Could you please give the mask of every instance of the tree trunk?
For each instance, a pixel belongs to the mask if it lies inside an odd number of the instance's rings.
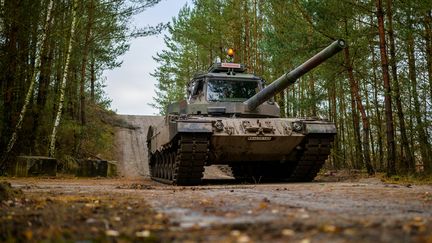
[[[339,92],[337,93],[337,97],[339,97],[339,109],[340,119],[339,121],[341,134],[340,139],[340,146],[342,153],[342,158],[338,161],[342,161],[342,163],[339,163],[339,166],[347,167],[347,154],[348,150],[347,145],[347,136],[348,130],[346,127],[345,120],[346,122],[348,117],[346,111],[347,113],[346,101],[344,95],[339,94],[341,93],[344,94],[343,89],[343,88],[339,88]],[[341,87],[342,87],[344,82],[340,81]]]
[[[328,91],[329,97],[329,116],[330,120],[334,122],[336,127],[337,134],[335,137],[333,144],[334,144],[333,148],[332,159],[333,164],[332,165],[333,169],[338,169],[339,167],[339,158],[338,160],[339,152],[339,142],[341,134],[339,126],[339,122],[337,112],[336,91],[336,82],[330,82]]]
[[[394,127],[393,121],[392,102],[390,81],[388,67],[388,60],[386,48],[385,32],[384,23],[384,19],[382,5],[382,0],[376,0],[376,12],[378,23],[379,44],[380,50],[384,92],[385,114],[386,118],[387,152],[387,175],[391,176],[396,174],[395,155]]]
[[[362,150],[360,132],[360,121],[358,113],[356,104],[355,95],[352,87],[350,86],[351,109],[352,115],[353,130],[353,134],[354,150],[352,156],[353,154],[352,160],[353,158],[353,168],[358,169],[360,169],[362,164],[363,164],[362,154]]]
[[[90,72],[90,92],[91,102],[94,103],[95,103],[95,83],[96,79],[95,68],[95,60],[92,53],[91,61]]]
[[[284,104],[286,104],[285,100],[286,102],[285,96],[285,92],[280,92],[280,93],[276,95],[276,99],[278,104],[280,108],[280,116],[282,117],[286,117],[286,105]]]
[[[350,86],[352,94],[355,97],[356,105],[361,115],[363,126],[363,149],[362,147],[363,154],[363,158],[365,166],[369,175],[374,174],[374,170],[371,164],[370,155],[370,145],[369,141],[370,131],[369,121],[364,108],[360,95],[359,90],[359,86],[357,82],[354,77],[353,70],[350,58],[349,47],[344,48],[345,60],[345,64],[348,72],[348,76],[350,81]]]
[[[73,14],[70,32],[70,36],[66,53],[66,60],[63,72],[62,80],[60,86],[60,93],[58,105],[55,119],[50,139],[50,145],[48,153],[50,157],[54,157],[55,151],[55,147],[57,131],[59,126],[63,108],[65,92],[66,85],[66,81],[68,74],[70,59],[72,48],[73,40],[75,29],[76,22],[77,2],[79,0],[74,0],[73,5],[72,14]]]
[[[363,94],[364,98],[365,96],[365,108],[366,114],[368,114],[369,133],[370,149],[370,154],[371,160],[370,158],[372,168],[374,169],[374,172],[376,172],[376,169],[373,162],[374,161],[376,157],[375,148],[374,139],[372,135],[372,129],[370,123],[371,118],[373,115],[373,111],[371,111],[370,99],[368,86],[366,82],[363,82],[363,88],[362,86]],[[359,84],[357,81],[357,85],[359,86]]]
[[[258,53],[258,44],[257,46],[258,40],[258,26],[257,28],[258,23],[257,0],[253,0],[252,5],[253,3],[253,35],[252,42],[253,40],[252,48],[251,48],[253,51],[253,67],[252,69],[253,73],[257,73],[258,69],[259,58]],[[258,75],[263,75],[260,73],[258,73]]]
[[[424,23],[425,33],[425,40],[426,44],[425,48],[426,50],[427,68],[428,72],[429,90],[429,99],[432,100],[432,10],[428,10],[425,15],[424,18],[423,25]]]
[[[425,33],[426,49],[427,69],[428,74],[429,92],[429,100],[432,100],[432,10],[428,10],[425,15],[424,19]],[[429,163],[424,164],[425,171],[429,172],[430,174],[432,171],[432,163],[430,160]]]
[[[381,170],[382,172],[384,168],[383,163],[383,157],[384,153],[383,150],[382,119],[380,107],[379,105],[380,103],[378,99],[379,88],[378,83],[378,78],[376,64],[377,64],[375,52],[374,45],[373,41],[370,41],[369,44],[371,55],[372,62],[371,64],[372,68],[373,90],[373,102],[375,109],[375,124],[377,131],[377,141],[378,167],[376,164],[375,168]],[[373,17],[371,17],[371,26],[373,26]],[[371,39],[373,40],[375,34],[373,34]],[[376,33],[373,29],[372,33]],[[376,28],[371,27],[374,29]]]
[[[420,148],[420,152],[422,159],[423,164],[425,165],[429,163],[430,149],[430,144],[428,140],[428,135],[427,137],[422,117],[422,112],[420,108],[419,95],[417,91],[417,79],[415,59],[415,54],[414,37],[411,31],[408,31],[407,42],[408,69],[409,78],[411,82],[412,92],[414,107],[414,115],[416,120],[416,124],[415,129],[417,133],[418,137],[418,141]],[[409,28],[412,28],[411,20],[408,17],[409,25],[408,23]]]
[[[46,139],[41,139],[41,133],[44,129],[44,125],[43,120],[41,123],[41,118],[46,121],[47,117],[42,115],[44,113],[48,97],[51,80],[51,76],[55,51],[55,42],[51,36],[46,38],[51,40],[45,42],[42,48],[41,59],[40,72],[38,80],[37,94],[35,108],[33,114],[33,137],[31,141],[35,155],[46,155],[47,144],[43,142]],[[48,37],[50,35],[52,26],[52,21],[50,21],[49,26],[47,33]]]
[[[387,8],[388,30],[390,49],[390,64],[392,73],[394,88],[394,93],[397,111],[399,122],[402,144],[401,143],[402,161],[403,159],[405,169],[409,172],[413,172],[415,168],[414,160],[409,143],[407,135],[404,115],[402,105],[399,82],[398,78],[396,60],[395,44],[393,28],[393,23],[392,4],[392,0],[387,0]]]
[[[243,2],[243,14],[245,26],[244,33],[244,53],[246,66],[249,71],[251,71],[252,66],[251,63],[251,57],[250,52],[251,54],[250,35],[250,28],[249,9],[249,2],[250,1],[246,0],[244,1]]]
[[[86,69],[88,61],[89,50],[90,48],[91,32],[93,24],[94,6],[94,0],[90,0],[89,6],[88,9],[88,20],[86,32],[85,36],[84,49],[81,66],[80,90],[80,116],[81,124],[83,127],[86,123],[86,110],[85,89]]]
[[[312,101],[310,104],[310,114],[312,117],[316,117],[317,115],[316,98],[315,85],[315,81],[313,73],[312,72],[309,76],[309,85],[310,93],[309,91],[310,97],[310,98]]]

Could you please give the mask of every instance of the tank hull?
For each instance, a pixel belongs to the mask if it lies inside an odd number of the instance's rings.
[[[330,146],[336,131],[334,123],[322,120],[313,119],[283,118],[263,118],[257,119],[209,117],[192,117],[181,119],[177,116],[167,116],[162,123],[149,129],[148,141],[150,166],[152,178],[167,183],[183,185],[192,185],[200,183],[204,166],[215,164],[223,164],[231,166],[235,177],[240,178],[250,177],[273,178],[295,181],[311,181],[324,163],[330,153]],[[303,173],[296,173],[296,169],[302,169]],[[183,172],[176,167],[184,167]],[[176,177],[186,177],[183,181]],[[161,164],[161,168],[157,168],[156,164]]]

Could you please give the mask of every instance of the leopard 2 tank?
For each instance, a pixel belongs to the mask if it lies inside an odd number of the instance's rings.
[[[335,124],[327,120],[315,118],[281,118],[278,105],[271,98],[292,84],[300,77],[345,48],[345,42],[338,39],[317,54],[290,72],[283,75],[266,87],[262,78],[245,72],[244,66],[236,63],[222,62],[215,62],[206,73],[197,74],[188,84],[188,95],[187,99],[169,105],[164,121],[160,125],[150,127],[147,135],[150,175],[153,180],[174,185],[199,185],[202,181],[204,166],[213,165],[230,165],[234,178],[253,178],[257,181],[265,179],[274,179],[290,181],[312,181],[330,154],[331,144],[336,133]]]

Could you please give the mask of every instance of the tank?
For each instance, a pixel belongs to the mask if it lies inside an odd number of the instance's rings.
[[[329,156],[332,142],[336,133],[335,124],[329,120],[314,118],[280,118],[280,111],[278,106],[271,98],[294,83],[300,77],[342,50],[345,46],[345,40],[337,40],[317,54],[293,70],[283,75],[266,87],[263,78],[245,72],[244,64],[215,61],[208,71],[197,74],[188,82],[187,99],[169,105],[164,121],[156,126],[150,126],[147,134],[148,160],[151,178],[162,183],[178,185],[199,185],[202,181],[204,166],[215,165],[228,165],[236,179],[252,179],[256,182],[267,180],[277,180],[305,182],[313,180]]]

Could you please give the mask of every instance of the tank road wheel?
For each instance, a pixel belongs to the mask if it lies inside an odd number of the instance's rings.
[[[168,160],[169,156],[168,156],[167,152],[163,154],[163,171],[162,178],[164,179],[168,179],[166,180],[170,179],[168,177]]]
[[[150,174],[151,178],[157,177],[158,173],[159,161],[159,153],[157,152],[154,154],[148,156],[150,156],[149,160]]]
[[[158,152],[156,155],[156,162],[155,166],[156,170],[155,169],[156,173],[155,176],[158,177],[160,177],[160,164],[161,162],[160,155]]]
[[[309,135],[304,143],[303,148],[302,154],[290,178],[288,178],[289,181],[308,182],[312,181],[316,176],[324,164],[329,155],[331,151],[331,144],[334,138],[333,135],[325,135],[322,134],[318,135]]]
[[[164,168],[165,174],[164,178],[171,181],[172,179],[172,161],[171,157],[172,152],[168,151],[165,155],[165,164]]]
[[[159,157],[158,170],[158,177],[163,179],[163,153],[161,153]]]
[[[152,156],[150,152],[149,151],[148,160],[149,170],[150,176],[151,178],[155,176],[155,157],[153,154]]]
[[[176,157],[176,153],[175,151],[171,151],[169,154],[169,160],[168,169],[169,173],[168,177],[169,177],[168,179],[172,181],[173,179],[174,172],[175,168]]]

